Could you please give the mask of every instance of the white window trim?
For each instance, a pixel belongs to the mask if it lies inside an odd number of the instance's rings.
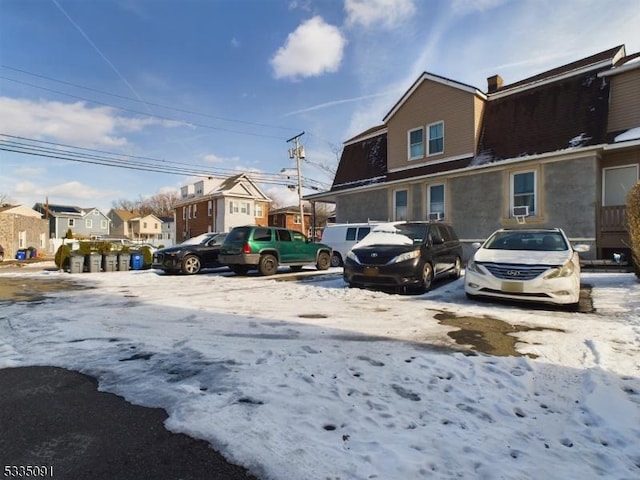
[[[93,221],[94,220],[86,218],[88,219],[85,219],[85,228],[89,229],[93,228]]]
[[[602,183],[601,206],[605,207],[606,190],[605,179],[606,175],[605,172],[609,170],[613,170],[615,169],[635,167],[636,173],[636,181],[640,180],[640,166],[637,164],[628,164],[626,165],[622,165],[611,167],[607,167],[602,169],[602,177],[601,181]]]
[[[533,173],[534,179],[533,191],[534,199],[533,212],[530,211],[530,216],[534,217],[538,217],[538,171],[534,169],[529,170],[515,171],[510,173],[510,186],[509,209],[509,216],[513,218],[514,198],[514,176],[524,174]]]
[[[443,212],[440,212],[444,215],[442,216],[446,215],[446,199],[447,195],[446,188],[446,183],[436,183],[432,184],[427,184],[427,216],[431,213],[436,213],[432,211],[431,204],[431,188],[438,187],[442,186],[443,190]]]
[[[445,151],[444,145],[445,133],[445,128],[444,121],[434,122],[426,125],[425,132],[425,146],[426,156],[444,155]],[[440,125],[438,124],[442,124],[442,144],[443,142],[442,150],[437,152],[431,153],[430,148],[430,143],[431,137],[430,139],[429,131],[431,126]]]
[[[418,160],[424,158],[424,152],[426,151],[425,140],[425,132],[424,127],[419,127],[408,130],[407,135],[407,157],[409,161]],[[411,133],[421,130],[422,132],[422,139],[423,153],[418,156],[411,156]]]

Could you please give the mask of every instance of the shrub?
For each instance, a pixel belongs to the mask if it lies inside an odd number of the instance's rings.
[[[68,245],[64,244],[58,248],[55,254],[54,259],[56,265],[59,269],[63,269],[68,267],[71,254],[71,249]]]
[[[637,182],[630,190],[627,196],[627,205],[626,211],[632,259],[631,259],[634,271],[637,278],[640,279],[640,182]]]
[[[151,248],[145,245],[146,246],[142,246],[140,250],[143,256],[143,264],[144,268],[146,268],[150,267],[153,261],[153,256]]]

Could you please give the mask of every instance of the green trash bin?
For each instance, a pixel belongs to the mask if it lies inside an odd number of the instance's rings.
[[[82,273],[84,268],[84,255],[71,255],[69,262],[69,272],[73,274],[74,273]]]
[[[118,270],[121,271],[127,271],[129,270],[130,262],[130,254],[126,253],[120,253],[118,256]]]

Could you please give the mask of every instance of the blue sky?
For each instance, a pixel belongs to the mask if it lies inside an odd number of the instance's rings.
[[[499,73],[507,84],[624,43],[628,53],[640,52],[640,0],[503,0],[236,0],[0,0],[0,142],[11,149],[47,149],[47,157],[0,151],[0,194],[28,207],[49,197],[49,202],[107,209],[118,199],[134,200],[191,182],[193,173],[231,174],[239,171],[253,172],[267,194],[282,204],[295,204],[295,195],[278,182],[287,182],[280,170],[296,166],[288,157],[288,139],[300,133],[307,157],[301,168],[309,186],[331,185],[332,175],[321,165],[335,168],[343,141],[378,123],[424,70],[486,90],[486,77]],[[149,164],[149,170],[111,167],[56,157],[75,158],[117,158],[121,165]],[[176,173],[153,172],[156,167]]]

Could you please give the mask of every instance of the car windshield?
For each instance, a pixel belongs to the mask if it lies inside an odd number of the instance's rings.
[[[483,248],[495,250],[521,250],[544,251],[564,251],[569,248],[562,234],[556,231],[523,231],[519,232],[511,231],[504,231],[502,232],[497,232],[491,237],[487,241]]]

